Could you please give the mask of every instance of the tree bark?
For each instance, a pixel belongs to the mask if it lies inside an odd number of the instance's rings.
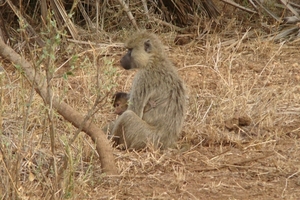
[[[47,99],[46,79],[42,74],[35,70],[33,68],[29,62],[18,54],[10,47],[4,43],[0,37],[0,56],[7,59],[15,65],[21,67],[23,74],[34,87],[36,91],[43,99],[48,105],[49,103],[48,97]],[[89,135],[96,144],[96,149],[100,157],[101,166],[104,173],[109,175],[113,175],[117,174],[117,169],[114,160],[111,147],[104,133],[96,125],[89,121],[87,121],[83,126],[82,130]],[[53,97],[52,102],[53,106],[57,111],[60,114],[68,121],[74,125],[75,127],[79,128],[84,119],[84,117],[70,106],[64,102],[60,102],[58,97],[54,98]]]

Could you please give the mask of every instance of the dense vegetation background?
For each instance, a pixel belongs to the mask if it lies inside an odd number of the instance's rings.
[[[157,0],[128,1],[120,0],[71,1],[51,0],[30,1],[2,0],[0,4],[0,90],[0,199],[7,199],[293,199],[297,199],[300,194],[299,166],[300,140],[300,57],[299,53],[300,37],[300,2],[284,0],[197,0],[179,1]],[[121,151],[113,148],[100,129],[116,117],[112,111],[111,98],[116,91],[129,91],[134,72],[119,68],[119,60],[124,52],[123,43],[130,34],[143,29],[159,34],[171,59],[175,64],[189,91],[189,106],[182,135],[177,148],[159,152],[150,146],[142,151]]]

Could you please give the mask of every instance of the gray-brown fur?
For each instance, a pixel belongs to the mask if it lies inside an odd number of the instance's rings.
[[[117,144],[121,144],[130,149],[140,149],[145,147],[148,142],[153,143],[158,148],[166,148],[174,146],[180,135],[183,123],[185,110],[186,106],[185,91],[183,83],[179,77],[176,69],[165,54],[160,40],[153,34],[142,32],[133,36],[126,44],[128,52],[121,60],[122,67],[126,69],[138,69],[133,81],[129,101],[128,108],[123,114],[119,116],[115,123],[113,130],[114,140]],[[154,104],[147,112],[144,112],[146,108]]]

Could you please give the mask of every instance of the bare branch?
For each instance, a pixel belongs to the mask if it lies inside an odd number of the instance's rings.
[[[68,30],[72,36],[73,39],[77,39],[79,38],[77,28],[76,30],[75,26],[68,16],[62,3],[60,0],[51,0],[50,3],[51,6],[54,11],[54,14],[56,18],[56,20],[63,28],[64,24],[67,26]],[[62,19],[64,23],[62,23],[61,19],[62,17]]]
[[[257,12],[242,6],[236,3],[231,0],[220,0],[223,1],[225,3],[229,4],[240,9],[252,14],[257,14]]]
[[[144,8],[145,15],[146,15],[149,20],[149,10],[148,9],[146,0],[142,0],[142,1]]]
[[[7,0],[7,2],[11,8],[17,16],[19,20],[25,24],[25,28],[27,32],[29,35],[29,36],[33,37],[39,46],[43,47],[45,44],[41,37],[38,35],[32,27],[22,15],[20,11],[16,8],[10,0]]]
[[[7,45],[0,39],[0,56],[9,60],[16,65],[22,67],[22,73],[33,86],[36,91],[43,99],[45,103],[50,104],[47,92],[47,87],[46,83],[45,78],[39,71],[34,70],[30,63],[18,54],[10,47]],[[90,121],[83,124],[82,130],[89,135],[96,144],[96,149],[99,155],[103,171],[104,172],[111,175],[113,174],[117,174],[117,170],[111,148],[109,142],[106,137],[104,133],[94,124]],[[84,119],[84,117],[70,106],[64,102],[61,102],[57,96],[51,99],[53,107],[59,113],[67,120],[72,123],[75,127],[80,128]]]
[[[281,21],[279,17],[278,17],[270,11],[265,7],[258,1],[256,0],[256,3],[266,12],[273,18],[277,21],[280,22]]]
[[[295,16],[299,18],[299,13],[285,0],[279,0],[295,15]]]
[[[138,27],[136,21],[131,12],[129,9],[128,5],[126,4],[124,0],[118,0],[119,2],[123,7],[128,16],[132,23],[134,27],[138,30],[140,29]]]

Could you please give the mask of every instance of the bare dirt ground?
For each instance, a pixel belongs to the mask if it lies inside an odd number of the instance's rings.
[[[176,65],[189,90],[189,106],[181,140],[178,143],[178,148],[161,152],[149,148],[141,152],[113,150],[120,176],[107,176],[101,173],[100,164],[92,143],[84,134],[80,134],[74,143],[69,143],[76,129],[57,115],[55,121],[56,139],[56,156],[58,168],[62,166],[63,155],[68,155],[68,166],[58,186],[63,192],[63,198],[78,199],[298,199],[300,194],[300,66],[299,41],[276,44],[261,37],[243,39],[245,32],[229,36],[224,32],[217,34],[209,34],[199,38],[192,39],[190,43],[179,47],[173,44],[175,35],[171,33],[159,34],[166,46],[171,59]],[[20,74],[12,69],[6,72],[4,96],[2,105],[3,131],[1,138],[0,177],[0,197],[5,198],[15,188],[22,199],[50,199],[54,176],[51,161],[49,130],[45,108],[40,98],[35,94],[31,95],[31,88]],[[114,118],[109,98],[117,91],[128,91],[134,72],[123,71],[118,64],[123,51],[119,48],[93,49],[88,46],[70,44],[66,49],[65,57],[57,60],[57,67],[76,53],[79,58],[72,64],[67,64],[57,71],[57,76],[53,82],[56,91],[65,102],[85,114],[92,105],[97,90],[95,80],[97,69],[100,69],[101,90],[106,98],[101,108],[94,117],[94,121],[101,127]],[[72,76],[60,76],[73,67]],[[19,173],[18,180],[11,181],[14,173]],[[29,107],[27,103],[32,95],[33,100]],[[4,165],[4,157],[10,161]]]

